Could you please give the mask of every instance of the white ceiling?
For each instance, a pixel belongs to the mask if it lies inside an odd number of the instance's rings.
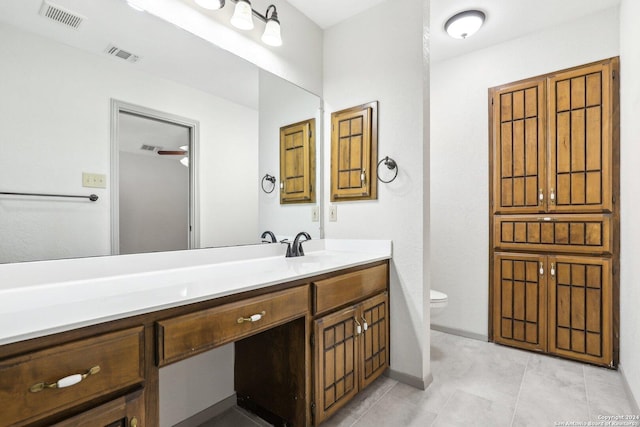
[[[431,0],[430,5],[431,39],[431,58],[433,62],[456,56],[499,43],[582,17],[619,4],[620,0]],[[377,5],[385,0],[288,0],[291,4],[324,29],[328,28],[353,16]],[[487,16],[485,24],[477,34],[466,40],[451,39],[444,31],[444,23],[455,13],[470,9],[478,9],[484,11]]]

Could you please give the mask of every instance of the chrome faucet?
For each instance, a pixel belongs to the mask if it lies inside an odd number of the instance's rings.
[[[273,232],[269,231],[264,231],[261,236],[262,240],[262,243],[277,243],[277,241],[276,237]],[[268,236],[269,236],[271,240],[271,241],[266,240],[264,239]]]
[[[301,232],[296,235],[296,236],[293,243],[292,252],[292,256],[295,257],[300,256],[304,256],[304,252],[303,248],[302,243],[307,240],[311,240],[311,236],[306,232]],[[301,236],[305,238],[305,240],[300,240]]]

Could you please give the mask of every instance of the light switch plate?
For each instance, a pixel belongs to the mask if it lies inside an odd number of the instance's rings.
[[[319,208],[318,206],[314,206],[313,208],[312,206],[312,222],[319,222]]]
[[[106,175],[102,174],[89,173],[83,172],[82,177],[83,187],[98,188],[106,188]]]
[[[334,222],[338,221],[337,220],[337,206],[335,205],[330,205],[329,208],[329,221]]]

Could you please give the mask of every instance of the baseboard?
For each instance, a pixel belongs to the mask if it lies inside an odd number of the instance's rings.
[[[236,393],[190,417],[178,423],[173,427],[196,427],[230,409],[236,405]]]
[[[464,337],[481,341],[488,342],[488,335],[481,334],[465,331],[460,329],[447,327],[434,324],[430,324],[430,328],[434,330],[450,334]]]
[[[618,367],[621,374],[625,391],[632,406],[632,410],[634,415],[640,415],[640,405],[638,401],[635,397],[631,389],[625,374],[623,367],[620,363]]]
[[[390,378],[402,383],[413,387],[422,390],[426,390],[428,386],[433,382],[433,378],[430,372],[426,378],[421,378],[404,373],[396,371],[392,369],[387,369],[386,375]]]

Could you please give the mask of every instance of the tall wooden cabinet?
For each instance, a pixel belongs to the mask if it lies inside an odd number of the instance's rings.
[[[619,190],[618,57],[490,89],[490,142],[491,146],[490,239],[491,337],[496,342],[611,367],[617,365],[618,323],[619,206],[617,200]]]

